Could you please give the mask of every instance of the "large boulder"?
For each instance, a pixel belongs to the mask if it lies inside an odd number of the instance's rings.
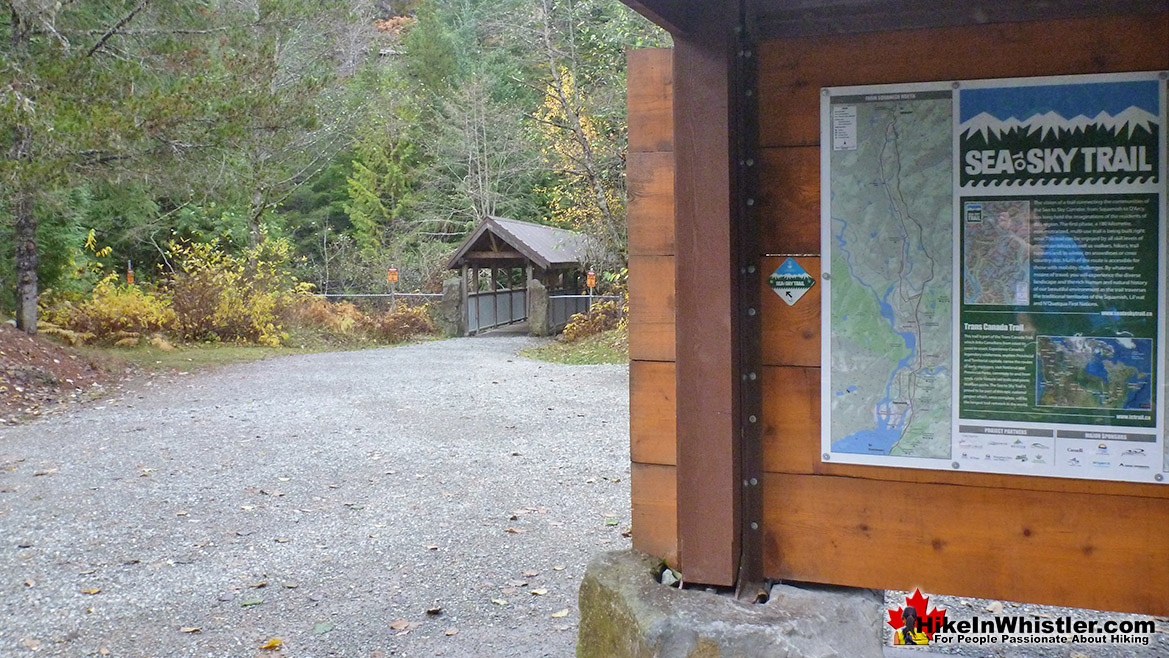
[[[661,561],[631,550],[600,554],[590,563],[578,593],[581,617],[577,658],[882,658],[883,597],[880,592],[850,588],[773,586],[770,599],[764,604],[741,602],[730,596],[710,591],[667,587],[658,581],[662,568]]]

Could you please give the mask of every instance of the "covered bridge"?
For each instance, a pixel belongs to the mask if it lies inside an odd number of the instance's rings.
[[[557,332],[573,314],[588,310],[588,298],[583,296],[585,260],[588,250],[585,236],[572,231],[533,223],[489,216],[473,231],[449,260],[447,268],[460,271],[460,303],[463,335],[471,335],[500,326],[528,321],[534,310],[540,314],[539,326],[531,326],[531,334],[540,335]],[[547,303],[534,299],[534,289],[547,299]],[[533,307],[538,301],[542,304],[538,310]]]

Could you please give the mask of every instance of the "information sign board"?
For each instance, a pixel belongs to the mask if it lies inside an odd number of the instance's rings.
[[[821,112],[823,306],[822,459],[834,462],[1145,482],[1169,481],[1169,452],[1165,450],[1167,209],[1166,75],[1152,72],[1046,78],[1010,79],[824,89]]]

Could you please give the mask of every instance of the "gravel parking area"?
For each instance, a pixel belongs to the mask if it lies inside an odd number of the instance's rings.
[[[629,547],[628,370],[623,366],[566,366],[532,361],[516,355],[532,338],[485,337],[440,341],[379,350],[295,356],[144,382],[122,395],[0,432],[0,655],[72,656],[556,656],[573,656],[577,626],[576,591],[587,560],[598,551]],[[281,648],[263,650],[275,637]]]

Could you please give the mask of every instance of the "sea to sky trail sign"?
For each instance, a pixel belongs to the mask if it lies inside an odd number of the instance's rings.
[[[1169,2],[940,3],[858,0],[842,15],[838,2],[629,0],[674,26],[674,52],[630,57],[629,166],[630,341],[632,526],[634,546],[664,559],[693,582],[729,586],[765,578],[1031,602],[1169,615],[1169,488],[1151,476],[1165,441],[1165,314],[1164,153],[1149,151],[1133,107],[1061,108],[1095,85],[1138,83],[1158,88],[1157,143],[1164,150],[1164,82],[1128,71],[1169,71]],[[846,437],[877,426],[878,415],[886,425],[929,423],[950,440],[921,435],[915,455],[834,451],[822,432],[829,423]],[[990,125],[1052,113],[1070,120],[1082,115],[1124,143],[1079,143],[1033,121],[1025,134]],[[770,290],[771,276],[790,254],[817,282],[792,306]],[[870,290],[850,279],[844,249],[875,271],[898,258],[915,266],[893,292],[869,271]],[[1070,277],[1074,241],[1097,278],[1084,277],[1108,305],[1089,316],[1077,306],[1086,287]],[[1053,476],[1081,454],[1093,461],[1083,469],[1115,470],[1117,479]],[[1155,325],[1149,410],[1140,387],[1150,311]],[[1082,234],[1078,213],[1108,213],[1120,231]],[[1048,106],[1023,114],[1012,94],[1047,87]],[[1039,463],[1031,451],[1060,442],[1073,449],[1060,466]],[[983,443],[979,461],[960,462],[962,431]],[[831,204],[841,240],[821,241],[822,211]],[[1147,202],[1153,186],[1159,203],[1150,253]],[[1021,355],[993,359],[977,350],[1014,350],[1020,334],[1028,345]],[[957,128],[985,112],[983,129],[974,121],[964,150]],[[1102,373],[1120,386],[1079,391]],[[839,369],[846,339],[851,343],[854,372]],[[1148,269],[1155,263],[1156,301],[1147,300]],[[902,380],[912,401],[937,403],[903,410]],[[856,179],[869,181],[868,198],[856,199]],[[905,306],[922,287],[920,316]],[[986,376],[986,366],[1014,369],[1009,376]],[[923,245],[934,260],[899,250]],[[915,112],[877,114],[880,103]],[[1136,179],[1152,166],[1161,184]],[[1108,252],[1137,251],[1136,265]],[[820,346],[833,335],[829,362]]]
[[[1152,72],[824,89],[822,100],[822,252],[829,277],[822,299],[824,373],[822,379],[822,460],[831,462],[1157,483],[1169,481],[1169,451],[1165,449],[1166,313],[1166,75]]]
[[[815,284],[815,279],[801,266],[793,258],[788,257],[770,276],[768,282],[769,286],[786,303],[790,306],[795,304]]]

